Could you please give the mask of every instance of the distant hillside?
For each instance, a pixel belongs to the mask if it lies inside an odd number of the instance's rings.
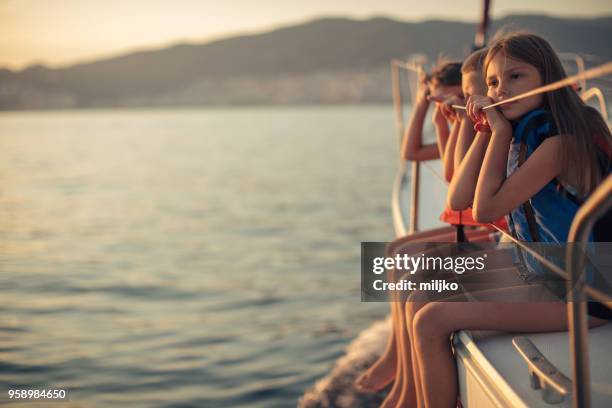
[[[456,58],[465,55],[474,36],[475,24],[441,21],[410,23],[378,18],[362,21],[338,18],[326,18],[261,34],[235,37],[201,44],[183,44],[152,51],[139,52],[59,69],[35,66],[16,72],[0,68],[0,109],[69,108],[104,106],[228,105],[235,104],[381,102],[390,100],[388,65],[390,59],[420,52],[434,58],[441,53]],[[593,19],[564,19],[539,16],[509,16],[494,23],[493,30],[508,25],[537,32],[549,40],[558,51],[597,55],[608,61],[612,55],[609,43],[612,34],[612,17]]]

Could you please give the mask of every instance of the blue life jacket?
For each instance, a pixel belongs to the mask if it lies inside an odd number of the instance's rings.
[[[552,243],[566,243],[567,241],[571,224],[580,206],[586,199],[581,198],[570,188],[562,186],[558,179],[553,179],[521,206],[512,210],[508,217],[508,223],[510,230],[514,236],[522,241]],[[558,134],[554,121],[550,113],[544,110],[535,110],[528,113],[513,126],[513,138],[508,156],[507,171],[508,176],[515,172],[542,143],[547,138]],[[590,236],[589,241],[610,241],[612,212],[608,212],[595,226],[594,231]],[[539,276],[550,275],[540,263],[528,253],[519,249],[516,255],[529,270]],[[600,303],[588,301],[588,314],[604,319],[612,320],[612,312]],[[604,175],[610,174],[610,155],[606,157],[599,157],[600,166]],[[594,285],[595,279],[593,268],[587,268],[585,277],[588,284]],[[564,267],[557,259],[547,258],[559,266]]]
[[[556,245],[566,243],[573,220],[581,204],[575,197],[560,185],[556,178],[548,182],[545,186],[522,205],[512,210],[508,217],[509,228],[514,237],[522,241],[529,242],[549,243],[554,245],[539,246],[536,250],[551,262],[564,269],[564,260],[565,246]],[[507,175],[514,173],[547,138],[558,134],[552,115],[547,111],[538,109],[528,113],[513,125],[513,137],[509,152],[507,166]],[[519,261],[531,274],[541,277],[546,277],[548,283],[559,278],[545,267],[529,253],[516,247],[515,261]],[[587,270],[586,275],[586,281],[590,284],[594,283],[592,270]],[[594,241],[591,234],[589,241]]]
[[[579,208],[579,203],[572,199],[564,192],[559,189],[559,183],[554,178],[523,205],[513,209],[508,217],[508,223],[511,233],[520,240],[530,242],[559,243],[566,243],[571,224]],[[513,137],[508,157],[507,168],[507,177],[516,171],[522,162],[526,161],[529,157],[547,138],[558,134],[554,121],[550,113],[544,110],[539,109],[530,112],[521,118],[513,127]],[[524,157],[520,158],[522,148]]]

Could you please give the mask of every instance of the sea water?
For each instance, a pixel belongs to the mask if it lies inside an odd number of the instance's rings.
[[[66,389],[74,407],[283,407],[295,405],[299,396],[331,368],[351,338],[388,311],[387,304],[360,303],[360,241],[388,241],[394,237],[389,207],[392,182],[398,163],[398,145],[391,106],[351,106],[341,107],[47,111],[0,113],[0,391],[4,402],[9,389]]]

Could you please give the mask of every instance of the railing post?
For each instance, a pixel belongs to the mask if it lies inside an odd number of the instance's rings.
[[[586,315],[587,309],[585,300],[580,298],[584,296],[584,279],[581,274],[572,273],[570,269],[570,277],[568,281],[568,295],[570,299],[568,302],[568,317],[570,349],[572,362],[573,380],[572,389],[573,407],[580,408],[590,408],[590,386],[587,335],[588,329]],[[581,257],[572,256],[575,260]],[[570,243],[571,246],[575,245]]]
[[[612,207],[612,176],[608,176],[585,203],[580,207],[572,223],[568,238],[568,246],[566,262],[568,269],[568,319],[573,376],[573,406],[577,408],[589,408],[591,404],[587,334],[588,336],[587,315],[587,300],[584,291],[585,282],[584,277],[586,273],[584,265],[584,249],[595,222]]]
[[[392,92],[393,101],[394,105],[395,117],[395,125],[398,138],[399,146],[401,146],[403,139],[403,127],[404,129],[403,121],[402,98],[401,93],[399,71],[399,67],[395,59],[391,63]]]
[[[402,144],[404,135],[404,130],[400,76],[400,62],[394,59],[391,63],[392,93],[394,106],[396,131],[398,136],[398,140],[400,148]],[[411,168],[411,198],[408,234],[418,231],[418,210],[419,188],[419,171],[420,169],[418,161],[413,161]],[[421,72],[419,67],[416,72]],[[394,196],[394,200],[398,198]],[[400,161],[402,160],[400,156]]]
[[[598,88],[594,87],[584,91],[581,95],[581,97],[585,103],[594,96],[597,98],[599,105],[599,109],[601,114],[607,123],[609,120],[608,113],[605,98],[603,92]]]
[[[585,68],[585,65],[584,60],[581,56],[577,55],[576,54],[575,58],[578,70],[578,72],[584,72]],[[582,85],[582,88],[584,91],[587,87],[587,81],[586,79],[582,79],[581,81]]]
[[[419,197],[420,175],[420,165],[418,161],[412,161],[411,178],[411,199],[410,216],[410,220],[409,233],[412,234],[418,231],[418,213]]]

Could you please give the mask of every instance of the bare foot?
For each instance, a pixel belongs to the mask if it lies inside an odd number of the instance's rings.
[[[376,392],[384,388],[393,381],[396,375],[397,357],[394,349],[381,356],[366,372],[365,372],[356,379],[353,386],[359,391],[365,393],[371,393]]]

